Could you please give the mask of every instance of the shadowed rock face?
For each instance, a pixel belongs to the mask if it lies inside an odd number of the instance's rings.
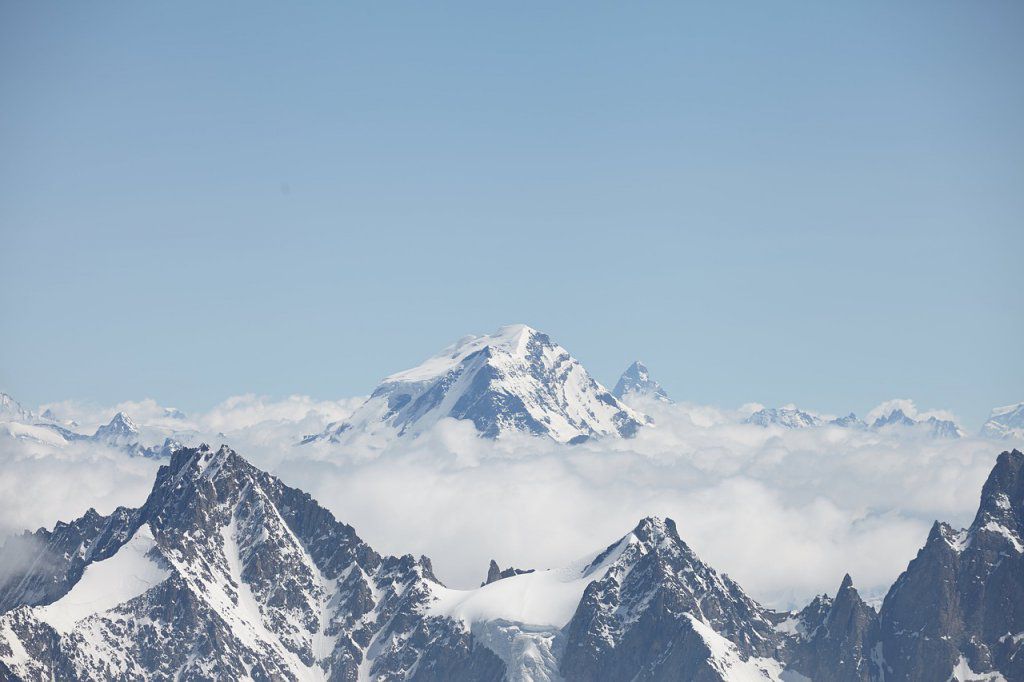
[[[871,660],[871,650],[878,640],[878,614],[862,600],[854,587],[850,576],[846,574],[834,600],[824,596],[815,600],[796,616],[796,636],[787,643],[786,659],[792,669],[814,680],[834,680],[838,682],[867,682],[877,677],[877,668]]]
[[[708,656],[707,643],[693,628],[685,614],[699,614],[706,623],[733,643],[743,656],[769,656],[775,648],[775,635],[766,611],[747,596],[738,585],[702,562],[679,536],[672,520],[644,519],[628,536],[605,552],[621,552],[604,577],[589,584],[573,618],[564,629],[565,644],[559,672],[568,680],[677,679],[681,670],[691,671],[695,679],[718,679],[706,671],[698,673]],[[599,565],[603,555],[593,561]]]
[[[106,518],[91,510],[78,520],[17,539],[30,560],[14,563],[7,547],[0,556],[6,569],[0,576],[0,679],[206,679],[445,680],[696,680],[720,682],[737,679],[843,682],[966,680],[958,671],[972,670],[978,679],[1024,680],[1024,453],[1001,453],[983,489],[977,515],[969,528],[960,532],[936,522],[923,548],[889,591],[879,614],[865,604],[846,575],[833,599],[823,594],[798,613],[776,614],[755,602],[734,582],[704,563],[680,537],[671,519],[647,518],[577,571],[583,595],[565,626],[539,627],[503,620],[467,622],[435,609],[442,588],[427,557],[381,556],[304,492],[288,487],[226,448],[176,449],[141,509],[119,509]],[[100,608],[63,621],[56,610],[106,597],[75,592],[126,557],[135,561],[126,580],[110,580],[136,586]],[[492,560],[485,589],[517,595],[514,582],[546,575],[500,567]]]
[[[881,635],[886,665],[894,679],[931,680],[947,674],[962,655],[976,673],[997,670],[1009,679],[1024,679],[1024,638],[1013,638],[1024,631],[1024,543],[1021,539],[1024,523],[1024,455],[1017,450],[1002,453],[983,488],[978,513],[968,530],[957,532],[944,523],[935,523],[924,547],[889,591],[881,611]]]

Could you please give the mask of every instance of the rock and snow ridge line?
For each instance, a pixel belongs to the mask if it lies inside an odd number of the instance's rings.
[[[1009,536],[1019,543],[1024,514],[1024,453],[1003,452],[983,489],[977,518],[965,535],[936,532],[887,595],[879,614],[862,602],[847,575],[834,599],[818,599],[798,614],[777,614],[755,603],[737,584],[702,562],[680,537],[672,521],[647,517],[622,539],[567,568],[512,575],[472,591],[449,590],[435,577],[427,558],[380,556],[308,496],[257,469],[226,447],[215,452],[205,448],[178,451],[161,471],[144,507],[103,517],[93,513],[39,538],[66,566],[47,561],[0,587],[6,611],[0,618],[0,672],[13,679],[43,677],[208,677],[215,671],[231,677],[422,679],[532,679],[603,680],[632,679],[643,669],[687,679],[797,679],[797,674],[820,680],[943,679],[956,673],[961,659],[976,673],[1019,680],[1022,638],[989,634],[1024,632],[1024,615],[1005,606],[1024,602],[1023,555]],[[952,583],[964,622],[934,613]],[[217,632],[213,650],[195,632]],[[127,585],[114,586],[111,575],[132,577]],[[989,585],[989,596],[972,593],[977,584]],[[61,588],[48,592],[38,587],[57,582]]]

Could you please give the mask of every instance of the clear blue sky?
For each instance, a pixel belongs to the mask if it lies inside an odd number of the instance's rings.
[[[675,397],[725,405],[789,402],[831,412],[862,411],[889,397],[912,397],[923,407],[949,407],[975,427],[993,405],[1024,400],[1024,297],[1024,3],[996,2],[738,3],[74,3],[3,2],[0,8],[0,387],[30,404],[67,398],[107,402],[148,396],[185,409],[201,409],[239,392],[339,397],[368,392],[382,376],[415,363],[462,335],[522,321],[549,332],[607,383],[639,356]]]

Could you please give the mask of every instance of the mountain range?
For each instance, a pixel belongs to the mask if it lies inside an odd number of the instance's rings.
[[[642,362],[632,362],[609,392],[563,347],[543,333],[524,324],[506,325],[492,334],[465,337],[419,365],[386,377],[357,409],[346,418],[327,424],[322,431],[291,438],[303,444],[317,443],[358,444],[380,449],[396,439],[415,438],[444,420],[459,420],[469,423],[481,438],[498,439],[515,434],[529,434],[572,445],[599,438],[630,438],[655,421],[640,410],[664,411],[655,404],[672,404],[667,393]],[[134,456],[165,457],[179,444],[226,437],[222,432],[201,434],[179,409],[163,408],[159,426],[146,425],[147,443],[130,416],[121,411],[90,435],[80,433],[77,422],[58,419],[49,408],[40,417],[6,394],[0,392],[0,434],[57,445],[72,443],[97,443],[121,449]],[[853,413],[835,419],[789,405],[777,408],[761,407],[741,420],[745,423],[768,428],[795,429],[837,427],[885,432],[897,437],[903,433],[950,439],[964,437],[965,431],[955,422],[933,416],[917,418],[900,406],[887,408],[868,424]],[[1024,403],[994,409],[979,434],[982,438],[1024,440]]]
[[[780,408],[763,408],[753,412],[744,423],[767,427],[779,427],[789,429],[812,428],[826,426],[837,426],[845,428],[872,429],[877,430],[890,429],[909,429],[927,434],[935,438],[961,438],[966,434],[955,422],[931,416],[923,419],[916,419],[909,416],[900,408],[893,408],[873,421],[870,426],[851,412],[845,417],[826,419],[812,413],[801,410],[791,405]],[[998,437],[1012,437],[1012,433],[1005,436]]]
[[[34,413],[24,408],[8,394],[0,393],[0,423],[5,426],[7,434],[15,438],[53,445],[63,445],[69,443],[92,443],[123,450],[127,455],[154,458],[166,458],[183,444],[175,437],[166,437],[161,445],[143,445],[139,429],[133,420],[123,412],[116,413],[109,423],[100,425],[91,436],[72,430],[77,424],[63,424],[50,413],[37,418]]]
[[[564,569],[491,573],[482,588],[450,590],[437,578],[427,557],[381,555],[305,493],[256,468],[230,447],[178,448],[160,469],[145,504],[103,516],[90,509],[82,518],[18,537],[0,552],[0,670],[3,679],[306,680],[741,680],[900,681],[1024,679],[1024,454],[1016,450],[1000,453],[983,488],[977,514],[969,528],[959,531],[937,521],[918,554],[892,586],[878,612],[863,602],[847,575],[834,596],[821,595],[799,611],[781,614],[756,603],[737,583],[699,559],[671,519],[643,518],[628,533]]]

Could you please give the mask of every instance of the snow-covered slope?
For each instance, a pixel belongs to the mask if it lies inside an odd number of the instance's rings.
[[[490,335],[464,338],[417,367],[388,376],[351,418],[307,440],[326,439],[337,441],[367,436],[385,438],[418,434],[445,418],[470,420],[481,435],[492,439],[513,431],[548,436],[559,442],[575,443],[596,436],[630,437],[645,421],[644,417],[623,404],[591,377],[579,362],[546,335],[525,325],[510,325]]]
[[[988,419],[981,429],[981,435],[988,438],[1003,439],[1011,438],[1020,440],[1024,440],[1024,402],[1016,404],[993,409]]]
[[[629,396],[644,397],[649,397],[660,401],[671,402],[668,395],[659,383],[650,377],[648,368],[641,361],[634,361],[623,373],[612,391],[613,395],[622,400]]]

